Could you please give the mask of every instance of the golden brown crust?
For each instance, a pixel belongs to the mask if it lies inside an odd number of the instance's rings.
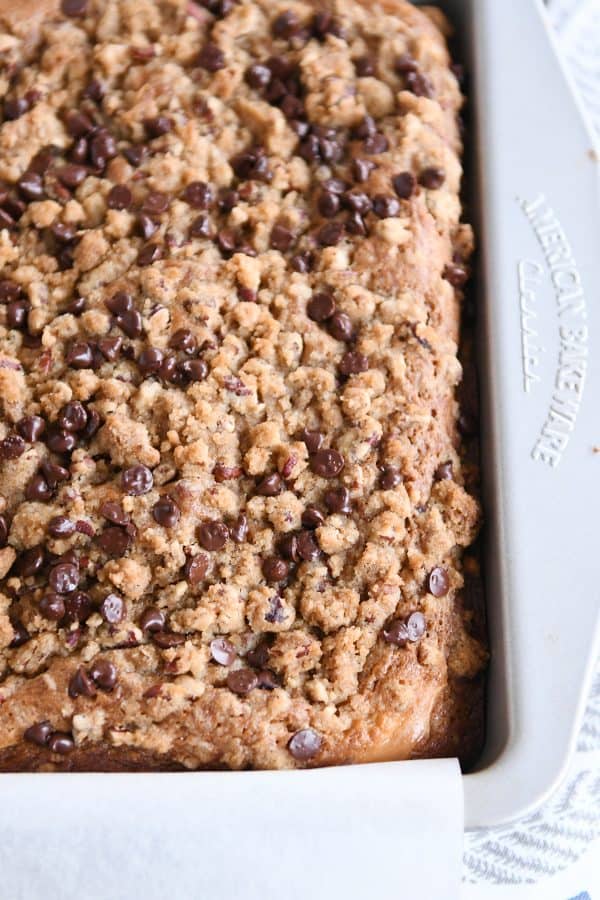
[[[470,758],[481,733],[480,673],[487,658],[475,611],[464,603],[463,574],[476,577],[476,562],[464,553],[476,534],[479,512],[457,429],[458,339],[461,290],[472,242],[470,227],[460,223],[460,94],[443,37],[433,21],[406,2],[371,4],[334,0],[317,8],[333,17],[314,23],[315,3],[242,0],[220,21],[177,0],[88,0],[88,16],[47,15],[42,30],[0,7],[11,20],[0,54],[4,118],[0,128],[0,415],[0,529],[8,530],[0,561],[0,768],[285,767],[457,753]],[[70,734],[76,747],[64,757],[23,740],[30,726],[48,720],[52,733]],[[271,62],[272,94],[247,69],[276,55],[290,64]],[[317,431],[334,456],[319,454],[302,429]],[[27,437],[31,415],[44,419],[46,432]],[[410,172],[408,196],[394,177]],[[291,6],[300,30],[288,36]],[[306,507],[317,507],[317,519],[306,525]],[[240,536],[238,516],[247,518],[248,534]]]

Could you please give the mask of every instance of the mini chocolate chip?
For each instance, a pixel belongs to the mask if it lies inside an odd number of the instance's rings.
[[[276,224],[272,229],[270,237],[270,247],[281,252],[286,252],[294,241],[294,235],[289,229],[282,225]]]
[[[398,56],[394,62],[394,68],[397,74],[404,75],[418,70],[418,63],[410,54],[406,53]]]
[[[105,691],[112,691],[117,683],[118,677],[117,668],[110,660],[100,658],[96,660],[89,671],[89,675],[95,684],[101,689]]]
[[[37,172],[27,171],[17,180],[17,187],[25,199],[29,201],[36,201],[41,200],[44,196],[44,190],[42,178]]]
[[[237,191],[225,189],[222,189],[219,194],[219,198],[218,202],[219,208],[222,212],[227,213],[232,211],[239,201],[239,196]]]
[[[345,221],[345,231],[350,234],[365,236],[368,232],[365,222],[362,216],[356,212],[348,213],[348,216]]]
[[[207,215],[200,215],[190,224],[189,233],[190,237],[199,237],[212,238],[212,229],[210,220]]]
[[[25,498],[30,501],[35,502],[47,502],[53,497],[53,490],[48,483],[42,474],[36,472],[30,479],[25,488]]]
[[[61,10],[64,15],[76,18],[85,16],[87,9],[87,0],[61,0]]]
[[[313,294],[307,305],[307,313],[310,319],[316,322],[322,322],[331,318],[334,314],[336,310],[335,302],[333,296],[328,292],[323,291]]]
[[[296,534],[290,533],[283,537],[279,543],[279,550],[284,558],[293,562],[299,562],[298,547],[298,540]]]
[[[342,357],[338,367],[341,374],[347,376],[364,372],[368,370],[369,366],[368,358],[363,354],[357,351],[347,351]]]
[[[18,621],[11,621],[11,625],[13,632],[13,637],[9,645],[9,649],[16,649],[28,642],[31,636],[23,624]]]
[[[92,612],[93,608],[92,601],[88,594],[78,591],[65,598],[65,624],[72,624],[79,622],[85,622]]]
[[[221,252],[229,256],[236,250],[237,242],[237,234],[231,229],[221,229],[217,235],[217,243]]]
[[[53,621],[61,621],[65,615],[65,605],[64,598],[55,593],[48,593],[42,597],[39,603],[39,609],[41,614],[47,619]]]
[[[66,364],[71,367],[77,369],[85,369],[94,367],[94,356],[92,346],[86,342],[79,341],[70,345],[66,358]]]
[[[137,260],[138,265],[141,267],[149,266],[163,257],[163,251],[161,245],[154,243],[148,243],[139,252]]]
[[[432,84],[425,74],[419,71],[410,71],[405,76],[405,89],[410,91],[417,96],[429,98],[433,97],[434,91]]]
[[[17,300],[9,302],[7,306],[6,319],[9,328],[19,329],[23,329],[27,327],[28,315],[30,308],[30,303],[26,300]]]
[[[104,304],[110,312],[117,316],[133,309],[133,297],[129,294],[123,291],[119,291],[111,297],[105,300]]]
[[[184,634],[165,631],[157,631],[152,633],[152,639],[156,645],[162,649],[169,649],[185,644],[186,638]]]
[[[364,152],[370,155],[378,155],[388,150],[389,143],[384,134],[376,133],[364,139],[363,146]]]
[[[227,676],[227,686],[232,692],[243,695],[248,693],[258,686],[258,678],[256,673],[251,669],[244,668],[230,671]]]
[[[84,429],[88,418],[86,409],[80,401],[72,401],[64,405],[59,413],[57,421],[59,426],[63,429],[72,432],[77,432]]]
[[[326,218],[333,218],[338,213],[340,206],[339,196],[333,192],[323,191],[319,196],[317,206],[321,215]]]
[[[265,667],[269,660],[269,647],[267,641],[261,638],[255,647],[247,651],[245,655],[245,658],[249,665],[261,669]]]
[[[56,538],[67,537],[75,533],[75,522],[64,516],[54,516],[48,523],[48,532],[51,536]]]
[[[34,724],[26,729],[23,736],[25,740],[41,747],[47,746],[49,739],[53,733],[53,729],[49,721],[44,720]]]
[[[115,138],[105,129],[101,129],[95,135],[91,141],[90,148],[90,156],[92,163],[99,171],[105,168],[108,161],[117,155],[117,148]]]
[[[218,71],[226,66],[225,56],[222,50],[214,43],[209,42],[204,45],[197,58],[197,65],[210,72],[214,72]]]
[[[323,497],[324,502],[330,513],[348,513],[352,510],[349,490],[344,486],[337,486],[326,491]]]
[[[395,175],[391,181],[397,196],[401,199],[409,199],[414,193],[417,184],[415,176],[410,172],[406,171]]]
[[[11,460],[19,458],[24,453],[26,448],[25,442],[20,435],[12,434],[0,441],[0,460]]]
[[[368,195],[362,191],[357,191],[353,190],[343,194],[342,201],[345,207],[362,215],[366,215],[372,208],[372,202]]]
[[[465,267],[457,263],[448,263],[445,267],[441,276],[450,283],[453,287],[460,288],[465,284],[468,278],[468,273]]]
[[[296,255],[291,258],[290,263],[294,271],[301,273],[307,273],[311,271],[314,265],[314,256],[309,250]]]
[[[69,696],[74,699],[80,696],[91,697],[96,697],[96,686],[81,665],[75,672],[69,681],[68,692]]]
[[[450,481],[454,477],[454,473],[452,467],[452,461],[447,459],[447,462],[440,463],[440,464],[437,468],[433,474],[434,481]]]
[[[431,190],[438,189],[441,187],[445,180],[445,174],[444,170],[438,167],[427,167],[419,173],[418,182],[424,187]]]
[[[358,77],[369,77],[375,75],[376,70],[374,58],[368,55],[366,55],[353,60],[356,73]]]
[[[310,459],[311,470],[316,474],[325,478],[333,478],[340,474],[344,467],[345,462],[343,457],[337,450],[330,448],[323,448],[314,453]]]
[[[275,556],[271,556],[263,560],[262,565],[262,572],[267,581],[272,582],[279,582],[285,580],[289,573],[289,564],[282,558]]]
[[[120,354],[123,343],[122,338],[118,336],[102,338],[98,342],[98,349],[105,358],[106,360],[111,362],[117,360]]]
[[[173,121],[169,117],[161,115],[153,118],[148,118],[144,120],[144,127],[149,138],[151,139],[160,137],[172,131],[173,127]]]
[[[301,25],[297,16],[292,10],[285,10],[274,19],[271,29],[274,36],[281,38],[288,39],[294,35],[300,29]]]
[[[212,189],[208,184],[202,181],[196,181],[187,185],[183,194],[183,198],[192,208],[204,210],[208,209],[214,198]]]
[[[362,120],[353,130],[352,135],[353,138],[363,140],[374,135],[377,131],[376,122],[372,116],[367,115]]]
[[[268,670],[262,670],[257,673],[258,681],[257,687],[261,689],[272,690],[280,686],[274,674]]]
[[[320,432],[316,430],[303,429],[300,435],[300,438],[305,444],[309,453],[316,453],[323,445],[324,439],[324,435]]]
[[[398,619],[391,622],[387,627],[383,629],[383,637],[386,642],[401,647],[405,647],[409,639],[409,632],[406,624],[402,619]]]
[[[116,317],[116,323],[127,336],[133,339],[140,336],[142,332],[142,317],[138,310],[132,309],[123,313]]]
[[[59,168],[56,172],[57,176],[66,187],[73,189],[79,186],[85,179],[87,177],[88,171],[84,166],[73,164],[69,164]]]
[[[0,302],[4,302],[19,299],[22,290],[20,285],[8,279],[2,279],[0,282]]]
[[[256,493],[260,495],[269,497],[278,495],[284,490],[285,486],[279,474],[277,473],[273,473],[260,480],[256,487]]]
[[[122,622],[125,617],[125,603],[122,597],[115,593],[110,593],[104,597],[100,605],[99,611],[103,619],[110,625],[116,625]]]
[[[448,593],[450,585],[447,570],[441,567],[435,567],[430,573],[427,580],[427,585],[429,592],[438,598],[444,596]]]
[[[195,586],[202,582],[206,576],[210,563],[209,558],[204,554],[200,553],[193,556],[188,557],[183,568],[183,574],[191,586]]]
[[[135,465],[122,472],[121,479],[121,484],[123,489],[126,494],[134,496],[142,495],[152,490],[153,486],[153,476],[151,471],[146,465]]]
[[[151,216],[158,216],[165,212],[169,206],[169,197],[164,193],[156,191],[151,191],[146,197],[141,207],[141,211]]]
[[[105,90],[104,86],[97,78],[93,78],[86,87],[83,93],[84,98],[90,99],[98,104],[103,98],[105,94]]]
[[[169,341],[169,347],[176,350],[180,350],[189,354],[193,353],[197,348],[197,340],[189,329],[182,328],[174,332]]]
[[[140,617],[139,624],[141,629],[152,633],[161,631],[165,628],[166,620],[165,613],[153,605],[144,610]]]
[[[97,543],[101,550],[108,555],[116,558],[120,558],[124,556],[131,546],[132,542],[132,536],[123,528],[115,526],[111,526],[104,529],[97,538]]]
[[[120,210],[129,210],[133,202],[133,196],[131,190],[125,185],[119,184],[112,187],[107,197],[107,205],[109,209]]]
[[[58,483],[69,480],[70,476],[69,470],[52,462],[49,460],[43,460],[40,465],[40,467],[48,483],[52,488],[56,487]]]
[[[6,546],[8,541],[9,527],[8,521],[5,515],[0,514],[0,549]]]
[[[139,356],[137,362],[141,373],[145,375],[155,373],[159,370],[164,358],[163,352],[159,348],[151,347],[142,351]]]
[[[248,531],[247,517],[241,513],[230,527],[230,535],[232,540],[236,543],[244,543],[246,539]]]
[[[390,490],[397,486],[403,482],[403,477],[399,467],[392,465],[386,465],[382,467],[381,472],[380,482],[382,490]]]
[[[302,524],[304,528],[315,529],[321,526],[325,520],[323,513],[314,505],[308,505],[302,514]]]
[[[51,227],[51,233],[59,244],[68,244],[73,242],[77,236],[76,230],[73,226],[67,225],[61,222],[55,222]]]
[[[298,555],[302,560],[311,561],[319,557],[321,551],[312,531],[301,531],[297,537],[297,551]]]
[[[344,342],[348,342],[352,340],[354,336],[354,329],[350,318],[345,312],[336,312],[331,319],[328,324],[330,334],[336,339]]]
[[[260,64],[254,64],[247,69],[245,75],[246,83],[251,87],[257,89],[265,88],[269,83],[272,76],[271,71],[267,66]]]
[[[124,149],[123,154],[129,163],[136,168],[140,166],[147,154],[148,148],[143,144],[137,144]]]
[[[180,363],[178,367],[179,370],[186,379],[192,382],[199,382],[205,379],[208,375],[208,366],[205,360],[201,359],[194,359],[192,360],[186,360]]]
[[[53,591],[60,594],[67,594],[77,589],[80,577],[78,565],[70,563],[62,563],[51,568],[48,578],[49,584]]]
[[[50,737],[47,744],[50,751],[61,755],[66,755],[74,750],[75,744],[71,735],[65,732],[54,732]],[[76,2],[80,5],[84,0],[63,0],[63,2],[72,4]]]
[[[8,197],[3,204],[3,212],[15,222],[19,221],[25,212],[27,207],[25,202],[15,197]],[[7,226],[11,228],[13,223]]]
[[[105,501],[100,508],[100,514],[115,524],[123,527],[129,524],[130,518],[119,503],[114,501]]]
[[[344,226],[339,222],[329,222],[325,225],[321,226],[317,232],[316,237],[317,243],[324,247],[333,247],[340,242],[344,233]]]
[[[411,613],[406,622],[406,625],[408,633],[408,639],[412,642],[416,642],[422,637],[426,630],[426,621],[424,616],[421,612],[417,611],[412,613]]]
[[[85,163],[88,156],[89,148],[89,143],[87,138],[83,137],[79,137],[74,142],[69,151],[68,156],[70,161],[76,164],[81,164]]]
[[[160,498],[153,507],[152,512],[153,517],[158,524],[166,528],[172,528],[179,522],[181,515],[179,508],[171,498],[165,496]]]
[[[400,212],[400,205],[396,197],[390,195],[378,194],[373,198],[373,212],[381,219],[398,216]]]
[[[201,524],[198,529],[198,540],[202,547],[209,551],[218,551],[224,547],[229,536],[229,529],[223,522],[206,522]]]
[[[322,739],[321,735],[311,728],[306,728],[298,731],[292,736],[288,743],[288,749],[293,758],[299,761],[308,761],[318,754],[322,745]]]
[[[230,641],[225,638],[221,637],[212,640],[210,644],[210,650],[212,659],[220,665],[225,666],[229,666],[237,659],[237,653]]]
[[[0,229],[6,229],[10,230],[15,228],[16,223],[5,210],[0,208]]]
[[[79,316],[86,308],[86,300],[82,297],[76,297],[68,304],[65,311],[75,316]]]
[[[47,447],[53,452],[62,454],[65,453],[71,453],[74,449],[77,443],[77,438],[75,434],[53,427],[49,431],[46,440]]]

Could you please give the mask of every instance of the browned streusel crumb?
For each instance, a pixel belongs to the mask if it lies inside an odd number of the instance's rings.
[[[457,119],[462,100],[442,32],[443,18],[403,2],[256,0],[68,0],[32,6],[0,1],[0,769],[287,767],[454,753],[473,758],[482,732],[481,682],[487,654],[482,637],[479,569],[474,555],[462,556],[477,534],[479,506],[467,489],[477,477],[457,430],[473,433],[472,409],[459,412],[455,394],[462,372],[457,353],[460,302],[472,245],[471,229],[460,221],[461,144]]]

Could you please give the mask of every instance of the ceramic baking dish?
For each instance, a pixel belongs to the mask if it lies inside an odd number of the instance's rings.
[[[600,217],[597,159],[590,135],[552,45],[542,7],[532,0],[439,0],[459,35],[460,51],[469,69],[472,122],[467,163],[469,217],[475,220],[480,249],[476,290],[480,309],[478,341],[482,400],[482,463],[487,524],[484,561],[492,657],[488,696],[487,745],[476,771],[463,777],[467,828],[506,822],[540,802],[560,778],[571,752],[597,647],[600,480],[600,456],[593,451],[600,442]],[[285,851],[276,842],[277,821],[302,830],[303,860],[316,840],[326,840],[328,833],[305,828],[312,809],[301,810],[304,792],[319,784],[315,820],[334,812],[336,794],[354,784],[364,840],[372,849],[377,843],[378,806],[392,798],[396,773],[415,770],[434,795],[434,763],[385,763],[316,772],[113,775],[0,775],[0,791],[14,834],[25,834],[25,847],[42,815],[50,816],[46,832],[57,858],[80,860],[78,829],[68,829],[72,809],[85,817],[102,809],[104,837],[134,808],[141,836],[149,822],[164,821],[164,836],[185,828],[188,848],[190,821],[198,827],[199,851],[217,811],[250,809],[256,827],[264,830],[280,862]],[[165,844],[156,836],[157,855]],[[226,829],[217,838],[228,841]]]

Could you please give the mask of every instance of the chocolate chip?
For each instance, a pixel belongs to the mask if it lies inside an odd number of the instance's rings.
[[[101,171],[105,168],[108,161],[117,155],[117,148],[115,139],[106,129],[102,129],[96,133],[91,142],[90,147],[90,156],[92,163],[97,169]]]
[[[279,14],[274,20],[272,24],[272,32],[274,36],[279,38],[288,39],[298,32],[301,27],[298,17],[292,10],[286,10]]]
[[[162,649],[171,649],[185,643],[186,639],[185,634],[163,631],[157,631],[152,633],[152,639],[156,645]]]
[[[77,236],[76,230],[73,226],[67,225],[61,222],[55,222],[50,229],[53,236],[59,244],[68,244],[73,242]]]
[[[66,187],[73,189],[79,186],[84,181],[88,174],[88,170],[83,166],[73,164],[69,164],[59,168],[56,172],[57,176]]]
[[[164,358],[163,352],[158,348],[150,347],[142,351],[139,356],[137,362],[141,373],[145,375],[155,373],[159,370]]]
[[[0,229],[6,229],[10,230],[16,228],[16,223],[5,210],[0,208]]]
[[[0,302],[5,302],[18,299],[21,294],[21,287],[16,283],[8,279],[2,279],[0,282]]]
[[[468,273],[465,267],[457,263],[448,263],[445,267],[441,276],[450,283],[453,287],[460,288],[465,284],[468,278]]]
[[[349,214],[345,221],[345,231],[350,234],[363,236],[367,234],[368,232],[364,219],[359,213],[355,212]]]
[[[221,229],[217,235],[217,243],[221,252],[225,254],[228,258],[236,250],[237,242],[237,234],[231,229]]]
[[[450,585],[447,570],[441,567],[435,567],[430,573],[427,580],[427,586],[430,593],[437,598],[444,596],[448,593]]]
[[[141,629],[152,633],[161,631],[165,628],[166,620],[165,614],[161,610],[154,606],[150,606],[145,609],[140,617],[139,624]]]
[[[86,87],[83,93],[83,97],[97,103],[101,101],[105,95],[105,90],[104,86],[97,78],[93,78]]]
[[[310,319],[316,322],[322,322],[328,320],[334,315],[336,308],[335,302],[333,296],[328,292],[321,291],[313,294],[307,305],[307,313]]]
[[[27,328],[28,316],[31,307],[29,302],[25,300],[18,300],[10,302],[7,306],[6,317],[8,328],[21,329]]]
[[[111,188],[107,197],[107,204],[108,208],[116,210],[129,210],[133,202],[133,196],[131,190],[125,185],[116,185]]]
[[[342,238],[344,229],[342,224],[336,221],[324,225],[317,231],[316,238],[317,243],[322,246],[336,246]]]
[[[106,501],[101,506],[99,512],[104,517],[115,524],[123,527],[129,524],[130,518],[119,503],[112,501]]]
[[[352,510],[349,490],[343,486],[337,486],[326,491],[323,497],[324,502],[330,513],[348,513]]]
[[[22,646],[29,641],[31,636],[23,624],[18,621],[11,621],[11,626],[13,630],[13,637],[9,645],[9,649],[16,649]]]
[[[412,613],[411,613],[406,622],[406,625],[408,633],[408,639],[412,642],[416,642],[422,637],[426,630],[426,621],[424,616],[421,612],[417,611]]]
[[[206,215],[199,215],[192,223],[190,226],[189,233],[190,237],[201,237],[212,238],[212,229],[209,217]]]
[[[140,267],[148,266],[159,260],[163,257],[163,251],[161,246],[155,243],[148,243],[140,251],[138,255],[137,262]]]
[[[49,721],[44,720],[34,724],[25,730],[24,735],[24,739],[29,742],[37,745],[41,747],[47,746],[49,739],[53,733],[53,729]]]
[[[51,536],[56,538],[67,537],[75,533],[75,522],[64,516],[54,516],[48,523],[48,532]]]
[[[405,89],[410,91],[417,96],[432,98],[434,94],[434,90],[432,84],[425,74],[419,71],[410,71],[405,76]]]
[[[351,319],[346,313],[340,312],[336,312],[330,320],[328,324],[330,334],[336,339],[344,342],[348,342],[352,340],[354,336],[354,330]]]
[[[137,496],[145,494],[152,490],[153,486],[153,476],[151,470],[144,465],[135,465],[122,472],[121,479],[121,485],[126,494],[133,496]]]
[[[420,172],[418,180],[421,185],[427,189],[433,190],[441,187],[445,180],[445,174],[444,170],[438,167],[427,167]]]
[[[314,505],[308,505],[302,514],[302,524],[304,528],[315,529],[321,526],[325,520],[323,513]]]
[[[94,356],[92,346],[86,342],[79,341],[70,345],[66,358],[66,364],[71,367],[77,369],[82,369],[93,368],[94,364]]]
[[[110,661],[106,659],[99,659],[94,662],[89,672],[89,675],[95,684],[101,689],[105,691],[112,691],[117,684],[118,676],[116,666]]]
[[[269,599],[269,608],[265,615],[265,621],[269,622],[273,625],[277,624],[278,625],[285,621],[285,611],[281,602],[281,598],[279,594],[275,593]]]
[[[307,273],[311,271],[314,265],[314,256],[309,250],[292,257],[290,261],[291,266],[296,272],[303,273]]]
[[[246,83],[251,87],[257,89],[265,88],[269,83],[272,76],[271,71],[267,66],[260,64],[254,64],[247,69],[245,75]]]
[[[364,139],[363,146],[364,152],[370,155],[378,155],[388,150],[389,143],[384,134],[376,133]]]
[[[227,686],[232,692],[243,695],[248,693],[258,686],[258,678],[256,673],[251,669],[244,668],[230,671],[227,676]]]
[[[241,513],[230,527],[230,535],[232,540],[236,543],[242,543],[246,541],[248,530],[248,525],[246,516]]]
[[[12,434],[0,441],[0,460],[11,460],[19,458],[24,452],[26,448],[23,438],[18,435]]]
[[[409,639],[409,632],[406,624],[402,619],[398,619],[391,622],[383,631],[383,637],[386,642],[401,647],[405,647]]]
[[[87,159],[89,150],[89,144],[88,139],[84,137],[80,137],[75,140],[69,151],[68,156],[69,160],[74,163],[79,165],[85,163]]]
[[[220,665],[225,666],[229,666],[237,659],[237,653],[233,645],[225,638],[222,637],[213,639],[209,645],[212,659]]]
[[[353,60],[356,73],[358,77],[369,77],[375,75],[376,71],[375,62],[373,56],[366,55]]]
[[[6,546],[8,541],[9,527],[8,521],[5,515],[0,515],[0,549]]]
[[[403,172],[394,176],[392,180],[392,184],[397,195],[401,199],[409,199],[415,191],[417,182],[415,176],[410,172]]]
[[[321,551],[312,531],[301,531],[297,537],[297,552],[300,559],[307,561],[312,561],[319,557],[321,553]]]
[[[87,9],[87,0],[61,0],[61,10],[64,15],[75,18],[85,16]]]
[[[49,431],[46,440],[47,447],[53,452],[62,454],[65,453],[71,453],[74,449],[77,443],[76,435],[57,428],[53,426]]]
[[[136,168],[140,166],[147,154],[148,148],[143,144],[136,145],[133,145],[123,150],[123,154],[129,163]]]
[[[196,359],[192,360],[186,360],[179,364],[178,369],[186,379],[192,382],[199,382],[204,380],[208,375],[208,366],[205,360],[201,359]]]
[[[75,316],[79,316],[86,308],[86,300],[82,297],[76,297],[68,304],[65,311]]]
[[[230,480],[234,480],[242,476],[244,473],[242,468],[238,466],[226,466],[222,464],[216,464],[213,470],[213,475],[218,484]]]
[[[315,453],[322,447],[324,440],[324,435],[320,432],[316,430],[303,429],[300,435],[300,438],[305,444],[309,453]]]
[[[61,563],[51,569],[48,578],[49,585],[55,593],[62,594],[67,594],[77,589],[80,577],[78,565],[70,563]]]
[[[97,538],[97,542],[102,551],[111,557],[120,558],[124,556],[131,546],[132,542],[132,536],[123,528],[115,526],[111,526],[104,529]]]
[[[377,128],[375,120],[372,116],[367,115],[362,120],[353,130],[352,137],[355,139],[363,140],[377,133]]]
[[[378,194],[373,199],[373,212],[381,219],[394,217],[399,215],[400,211],[400,205],[398,201],[394,196],[382,194]]]
[[[209,208],[214,198],[212,189],[207,183],[200,181],[196,181],[187,185],[183,194],[183,198],[192,208],[205,210]]]
[[[320,214],[326,218],[333,218],[338,213],[340,206],[339,196],[336,194],[328,191],[324,191],[320,193],[317,204]]]
[[[195,586],[202,582],[206,576],[209,566],[209,558],[204,554],[200,553],[193,556],[188,557],[183,568],[183,572],[184,576],[191,586]]]
[[[278,495],[284,490],[285,486],[279,474],[277,473],[273,473],[260,480],[256,487],[256,493],[262,496],[272,497]]]
[[[102,338],[98,342],[98,349],[107,361],[114,362],[119,356],[123,343],[122,338],[118,336]]]
[[[296,534],[290,533],[283,537],[279,543],[279,550],[284,558],[293,562],[298,562],[300,558],[298,552],[298,539]]]
[[[122,622],[125,617],[125,603],[122,597],[115,593],[110,593],[104,597],[100,605],[99,611],[103,619],[110,625],[116,625]]]
[[[322,739],[321,735],[311,728],[306,728],[298,731],[292,736],[288,743],[288,749],[293,758],[299,761],[307,761],[315,757],[320,751],[322,744]]]
[[[390,490],[403,482],[403,477],[399,467],[392,465],[384,465],[381,470],[381,476],[380,481],[382,490]]]
[[[63,429],[72,432],[82,431],[87,423],[87,413],[85,408],[81,402],[77,401],[72,401],[64,405],[59,413],[57,421],[59,426]]]
[[[138,310],[132,309],[116,317],[116,323],[127,336],[133,339],[140,336],[142,332],[142,317]]]
[[[156,191],[152,191],[146,197],[142,205],[141,210],[144,213],[151,216],[158,216],[165,212],[169,206],[169,198],[166,194]]]
[[[372,208],[372,202],[368,195],[362,191],[353,190],[344,193],[342,197],[342,201],[345,207],[362,215],[366,215]]]
[[[50,737],[47,744],[50,751],[61,755],[66,755],[73,751],[75,744],[71,735],[64,732],[54,732]],[[63,0],[64,3],[72,4],[78,2],[80,5],[83,0]]]
[[[281,252],[286,252],[294,241],[294,235],[289,229],[277,223],[272,229],[270,237],[270,247]]]
[[[69,470],[52,462],[49,460],[43,460],[40,465],[40,467],[50,487],[55,488],[58,483],[69,480],[70,476]]]
[[[222,69],[227,65],[223,51],[215,44],[210,42],[205,44],[197,58],[197,65],[210,72],[215,72]]]
[[[225,189],[222,189],[219,194],[219,198],[218,202],[219,208],[224,214],[232,211],[239,201],[239,196],[237,191]]]
[[[117,316],[133,309],[133,297],[129,294],[123,291],[119,291],[111,297],[105,300],[104,304],[110,312]]]
[[[171,498],[165,496],[160,498],[154,506],[152,510],[153,517],[158,524],[166,528],[172,528],[179,522],[181,515],[179,508]]]
[[[229,537],[229,529],[223,522],[206,522],[200,525],[198,529],[198,541],[203,548],[209,551],[218,551],[224,547]]]
[[[316,474],[325,478],[333,478],[340,474],[344,467],[345,462],[343,457],[339,452],[334,449],[328,448],[320,449],[311,456],[310,461],[311,470]]]
[[[8,197],[3,204],[3,212],[15,222],[19,221],[23,215],[27,207],[25,202],[15,197]],[[12,227],[13,222],[7,227]]]
[[[53,490],[48,483],[42,474],[36,472],[30,479],[25,488],[25,498],[30,501],[35,502],[47,502],[53,497]]]
[[[153,118],[148,118],[144,120],[144,127],[149,138],[151,139],[160,137],[170,132],[173,128],[173,121],[169,117],[161,115]]]
[[[92,612],[93,607],[91,599],[88,594],[78,591],[65,598],[65,624],[73,624],[76,622],[85,622]]]
[[[75,672],[69,681],[68,694],[73,700],[80,696],[91,697],[96,697],[96,686],[81,665]]]
[[[41,200],[44,196],[44,189],[42,179],[40,175],[31,171],[27,171],[21,176],[17,182],[17,186],[20,192],[27,201],[36,201]]]
[[[272,582],[279,582],[285,580],[289,573],[289,564],[283,559],[276,556],[271,556],[263,560],[262,569],[263,574],[267,581]]]
[[[25,97],[21,97],[19,98],[11,98],[5,99],[4,103],[3,112],[5,121],[12,121],[18,119],[30,109],[30,105]]]
[[[47,619],[51,621],[59,621],[63,619],[66,610],[65,605],[64,598],[55,593],[48,593],[42,597],[39,603],[39,609],[41,614]]]
[[[347,351],[342,357],[339,364],[339,370],[342,375],[347,376],[364,372],[368,370],[369,366],[368,358],[363,354],[357,351]]]

